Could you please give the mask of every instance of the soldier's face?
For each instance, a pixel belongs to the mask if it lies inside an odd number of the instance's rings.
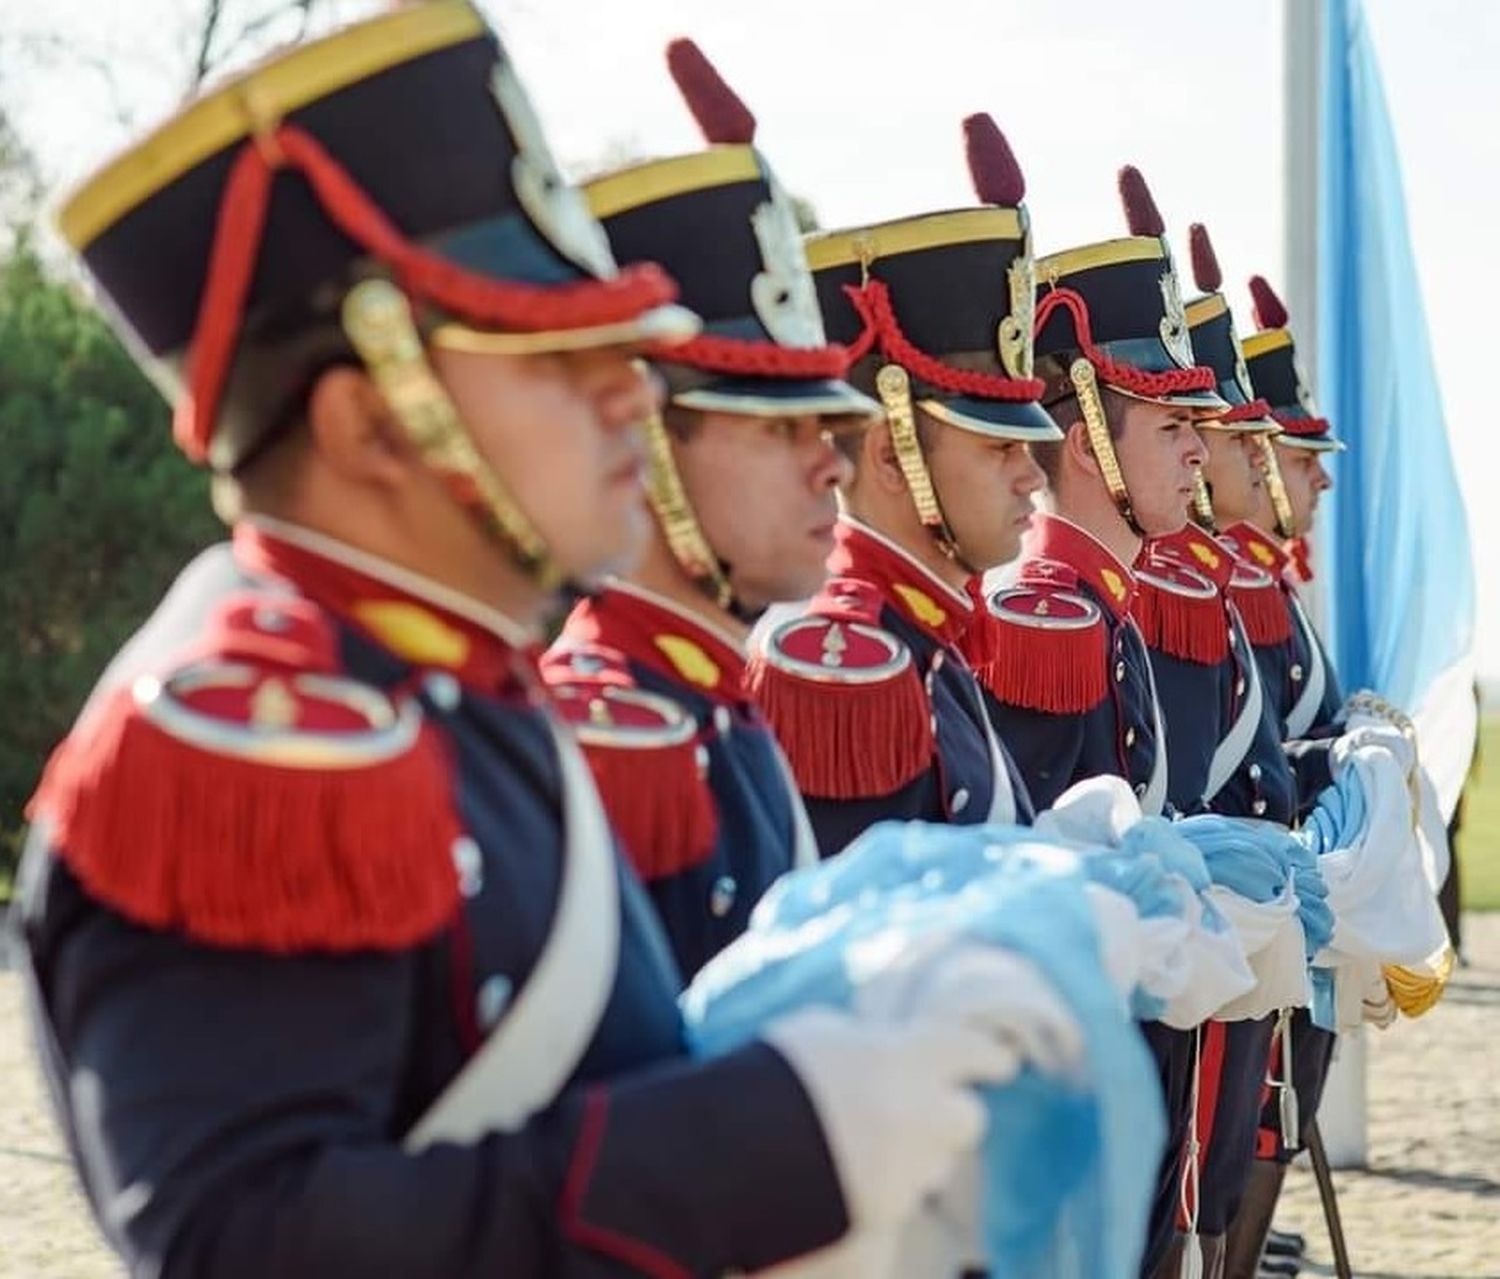
[[[1332,482],[1322,463],[1322,456],[1319,452],[1299,447],[1275,444],[1276,454],[1292,512],[1295,536],[1304,536],[1311,530],[1321,494],[1332,487]]]
[[[1207,429],[1201,432],[1207,456],[1202,470],[1210,488],[1215,515],[1221,526],[1256,517],[1263,499],[1263,473],[1259,463],[1259,439],[1251,433]]]
[[[945,514],[967,562],[979,572],[1008,563],[1019,554],[1021,540],[1034,511],[1033,495],[1045,485],[1045,477],[1025,442],[986,436],[928,418],[926,457]]]
[[[1137,521],[1148,536],[1160,536],[1178,531],[1185,525],[1196,485],[1195,472],[1207,457],[1202,438],[1194,426],[1192,413],[1186,408],[1133,400],[1124,401],[1122,426],[1115,447]]]
[[[728,567],[730,582],[739,600],[752,609],[814,595],[824,580],[837,514],[836,490],[850,478],[851,465],[832,443],[834,430],[861,429],[853,420],[828,420],[812,414],[767,418],[721,412],[694,413],[685,432],[673,436],[673,453],[687,494],[707,540]]]
[[[631,566],[644,548],[648,527],[642,479],[644,461],[643,424],[658,407],[657,383],[629,353],[616,349],[521,356],[478,354],[437,349],[433,362],[475,444],[535,527],[564,573],[582,579]]]

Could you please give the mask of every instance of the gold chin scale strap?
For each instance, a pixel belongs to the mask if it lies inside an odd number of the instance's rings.
[[[908,372],[898,364],[886,363],[876,374],[876,390],[883,406],[896,456],[921,523],[932,535],[942,553],[971,572],[973,568],[961,553],[956,537],[943,512],[936,489],[922,452],[918,435]]]
[[[1146,536],[1135,518],[1130,497],[1111,437],[1107,418],[1099,391],[1096,370],[1087,358],[1080,356],[1072,361],[1069,370],[1070,380],[1082,412],[1091,448],[1097,460],[1109,495],[1132,532],[1142,537]]]
[[[1258,437],[1261,453],[1261,465],[1267,490],[1272,506],[1278,532],[1282,538],[1289,539],[1295,536],[1293,512],[1275,451],[1273,434],[1263,434]]]
[[[1206,478],[1200,466],[1194,473],[1193,514],[1196,521],[1203,529],[1210,533],[1217,533],[1216,518]]]
[[[673,456],[670,437],[659,416],[653,415],[646,428],[648,452],[647,497],[673,556],[695,585],[720,608],[734,612],[735,601],[732,588],[723,565],[706,538],[688,497]]]
[[[341,310],[344,331],[388,405],[425,464],[440,478],[460,505],[475,514],[506,549],[518,567],[540,588],[551,593],[563,585],[565,577],[535,527],[476,448],[452,401],[430,365],[409,302],[396,286],[384,279],[369,279],[356,284],[346,296]]]

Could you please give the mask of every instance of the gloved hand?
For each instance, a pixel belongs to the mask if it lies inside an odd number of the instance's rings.
[[[965,1026],[988,1033],[1017,1053],[1019,1067],[1028,1063],[1049,1074],[1074,1072],[1083,1056],[1083,1035],[1073,1015],[1035,965],[1019,954],[972,941],[945,939],[934,945],[908,945],[896,960],[857,986],[853,1008],[860,1017],[889,1022],[931,1021]]]
[[[852,1232],[894,1233],[915,1212],[922,1199],[945,1183],[960,1156],[977,1148],[986,1127],[986,1111],[973,1085],[1004,1083],[1019,1071],[1019,1053],[986,1030],[950,1021],[921,1020],[901,1025],[868,1022],[828,1008],[805,1008],[767,1026],[762,1037],[786,1059],[806,1091],[819,1120],[843,1192]]]
[[[1330,758],[1332,776],[1337,779],[1357,750],[1372,746],[1383,748],[1395,758],[1403,776],[1410,777],[1416,764],[1416,751],[1414,741],[1399,729],[1386,721],[1362,715],[1354,715],[1346,725],[1344,733],[1334,742]]]
[[[1109,848],[1118,847],[1126,832],[1140,822],[1142,816],[1139,801],[1127,782],[1113,775],[1097,775],[1076,783],[1057,798],[1053,805],[1036,816],[1033,828],[1042,839],[1067,840]]]
[[[1383,1030],[1389,1028],[1397,1019],[1398,1010],[1383,970],[1370,973],[1362,994],[1363,1020]]]

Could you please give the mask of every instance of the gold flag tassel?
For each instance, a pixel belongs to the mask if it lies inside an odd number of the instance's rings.
[[[1432,1009],[1441,999],[1455,967],[1456,954],[1450,946],[1419,969],[1400,965],[1387,965],[1383,967],[1383,975],[1392,999],[1401,1013],[1409,1018],[1419,1017]]]

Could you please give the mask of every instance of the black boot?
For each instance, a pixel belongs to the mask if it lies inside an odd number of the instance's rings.
[[[1265,1249],[1266,1256],[1286,1256],[1301,1257],[1306,1251],[1306,1237],[1296,1232],[1284,1232],[1273,1227],[1268,1234]]]
[[[1286,1165],[1269,1160],[1255,1160],[1242,1201],[1228,1231],[1225,1256],[1224,1279],[1256,1279],[1258,1268],[1286,1171]]]
[[[1225,1279],[1226,1235],[1222,1234],[1199,1235],[1203,1261],[1202,1275],[1204,1279]]]

